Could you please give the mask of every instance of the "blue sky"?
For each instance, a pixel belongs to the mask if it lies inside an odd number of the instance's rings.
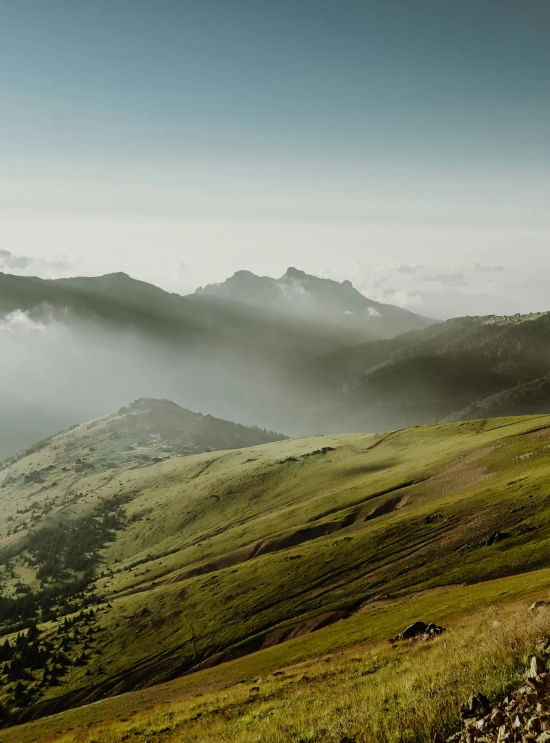
[[[120,269],[182,292],[242,268],[276,275],[292,263],[307,270],[345,278],[362,266],[404,263],[550,265],[550,126],[550,3],[546,0],[437,0],[292,0],[2,0],[0,7],[0,248],[37,259],[27,268],[43,273],[98,273]]]

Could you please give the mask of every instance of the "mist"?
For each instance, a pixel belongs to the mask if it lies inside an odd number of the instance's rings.
[[[188,350],[130,332],[108,329],[98,323],[76,320],[68,311],[64,322],[51,315],[35,319],[30,312],[15,310],[0,320],[0,403],[3,413],[0,428],[0,459],[7,457],[56,432],[87,420],[109,414],[139,397],[166,398],[194,411],[244,423],[298,434],[302,432],[288,414],[296,399],[282,372],[270,362],[217,350]]]

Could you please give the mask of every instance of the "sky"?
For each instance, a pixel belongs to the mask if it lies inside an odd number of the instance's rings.
[[[277,0],[0,0],[0,270],[51,277],[123,271],[182,294],[243,269],[278,277],[290,264],[321,276],[351,280],[374,298],[448,314],[465,291],[509,311],[543,303],[550,274],[550,2],[540,0]]]

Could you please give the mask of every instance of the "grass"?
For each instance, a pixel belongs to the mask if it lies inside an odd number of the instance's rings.
[[[153,741],[160,743],[180,741],[220,741],[280,743],[291,740],[306,743],[330,743],[379,741],[383,743],[423,743],[433,739],[435,731],[452,732],[459,723],[459,705],[473,692],[482,690],[491,700],[510,691],[524,678],[529,656],[550,632],[550,612],[527,613],[525,603],[494,607],[456,618],[445,635],[429,643],[406,644],[396,649],[377,644],[295,665],[276,675],[271,674],[249,683],[240,683],[217,691],[191,695],[168,705],[156,705],[125,720],[115,719],[109,722],[49,735],[43,739],[66,743],[117,743],[121,741]],[[5,743],[28,740],[22,729],[8,732]],[[119,700],[119,716],[125,716],[123,700]]]
[[[36,524],[81,519],[101,502],[123,494],[126,524],[101,551],[94,586],[97,597],[92,648],[86,666],[71,668],[60,685],[40,690],[44,702],[71,692],[84,692],[81,698],[90,701],[117,686],[118,691],[142,690],[125,696],[65,713],[73,726],[94,722],[95,709],[107,720],[135,712],[146,704],[158,705],[168,696],[170,703],[197,690],[232,686],[245,677],[248,683],[280,668],[366,644],[386,659],[386,640],[415,619],[467,623],[467,613],[481,617],[492,605],[503,607],[546,591],[550,584],[549,443],[550,417],[539,416],[421,427],[378,436],[370,434],[342,435],[285,441],[240,450],[179,457],[147,467],[124,463],[118,468],[79,474],[78,486]],[[73,430],[71,440],[55,437],[44,448],[10,467],[1,498],[12,509],[16,497],[19,510],[49,497],[48,478],[60,480],[55,487],[65,493],[75,474],[47,471],[44,483],[24,482],[25,474],[52,464],[58,469],[67,444],[74,458],[83,447]],[[381,683],[399,654],[394,654],[371,676]],[[22,529],[2,541],[4,548],[20,545],[28,532]],[[324,617],[344,619],[309,634],[308,630]],[[497,529],[507,537],[489,547],[486,540]],[[42,625],[43,636],[56,636],[56,622]],[[46,720],[26,729],[50,734]],[[24,564],[24,552],[11,559],[12,570]],[[222,665],[199,669],[217,655]],[[165,684],[160,683],[190,670],[195,672]],[[405,657],[397,675],[404,680]],[[86,448],[94,428],[86,430]],[[142,689],[149,684],[162,684],[148,691]]]

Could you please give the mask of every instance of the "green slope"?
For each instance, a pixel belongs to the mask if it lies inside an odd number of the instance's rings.
[[[43,602],[36,618],[50,653],[65,653],[63,663],[47,660],[49,672],[56,665],[55,682],[30,669],[19,691],[4,677],[4,701],[19,719],[153,684],[277,644],[347,617],[338,634],[340,646],[395,630],[417,610],[395,616],[389,624],[376,612],[377,602],[397,601],[426,592],[531,573],[530,591],[538,585],[535,571],[547,567],[550,538],[547,483],[550,472],[550,417],[534,417],[429,426],[378,435],[338,435],[279,442],[235,451],[177,457],[146,467],[127,461],[107,470],[65,471],[68,448],[78,442],[70,433],[53,438],[44,448],[7,468],[1,494],[4,516],[1,533],[5,594],[17,597],[20,617],[5,618],[5,634],[30,621],[38,597],[83,576],[89,579],[75,588],[75,595]],[[81,538],[83,551],[66,551],[59,525]],[[48,550],[59,543],[74,563],[48,560]],[[482,592],[464,595],[465,605],[478,606]],[[65,614],[78,617],[74,627],[63,629]],[[323,652],[323,644],[314,641],[307,654]],[[94,618],[76,613],[84,608],[94,607]],[[310,637],[331,637],[329,627]],[[430,617],[437,618],[437,598],[433,600]],[[34,482],[32,472],[43,472],[41,482]],[[81,536],[92,533],[95,543]],[[495,531],[500,537],[488,546]]]

